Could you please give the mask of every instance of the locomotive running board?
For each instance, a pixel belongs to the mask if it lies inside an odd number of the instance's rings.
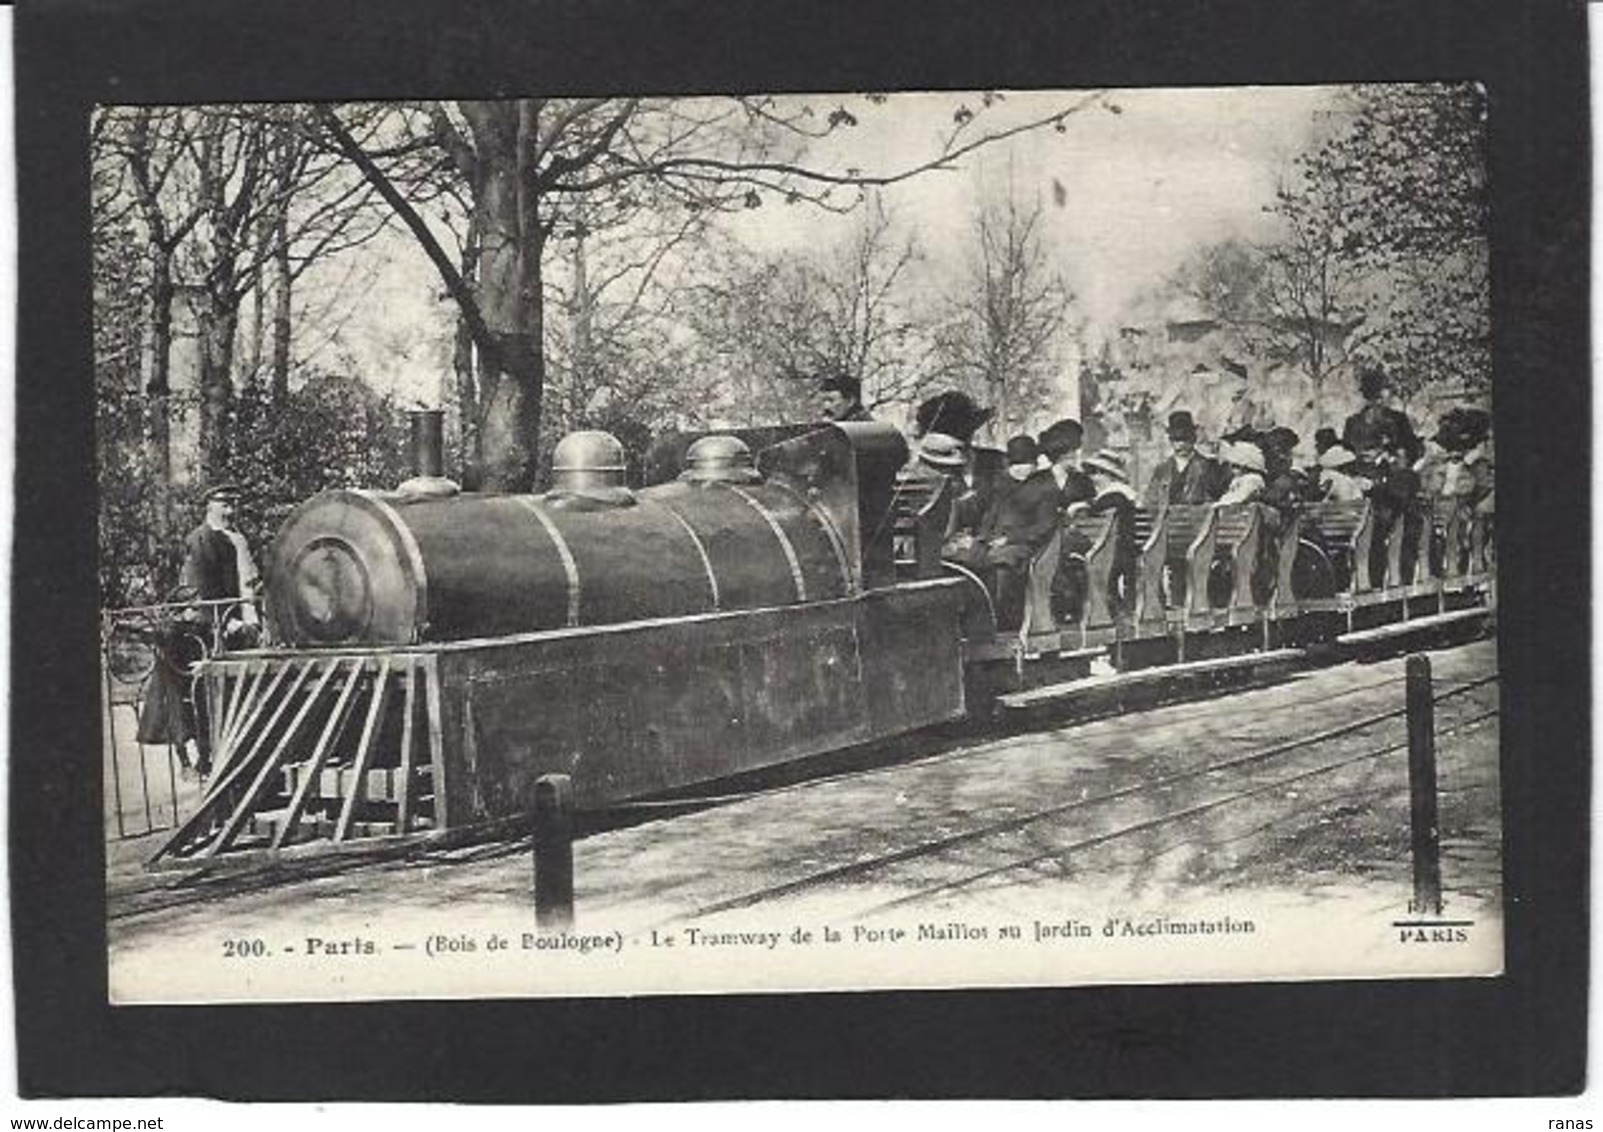
[[[1068,701],[1084,695],[1146,686],[1172,680],[1271,666],[1291,664],[1307,658],[1307,651],[1299,648],[1285,648],[1233,656],[1149,667],[1121,673],[1088,677],[999,696],[996,701],[1006,710],[1020,710]]]
[[[1353,646],[1379,642],[1450,626],[1463,624],[1491,616],[1492,610],[1487,607],[1473,607],[1393,622],[1374,628],[1346,633],[1336,637],[1336,644],[1343,646]]]

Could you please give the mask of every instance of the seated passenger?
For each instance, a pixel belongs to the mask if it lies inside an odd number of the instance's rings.
[[[1083,428],[1077,420],[1068,418],[1057,421],[1042,432],[1039,448],[1049,462],[1048,470],[1058,489],[1060,510],[1089,502],[1094,498],[1095,490],[1091,480],[1079,467],[1079,454],[1083,438]]]
[[[1090,514],[1112,514],[1114,518],[1114,554],[1109,579],[1109,603],[1115,614],[1127,611],[1134,606],[1138,554],[1134,519],[1138,504],[1136,495],[1128,480],[1125,457],[1117,451],[1104,449],[1085,460],[1083,466],[1098,492],[1088,507]]]
[[[929,483],[944,483],[950,494],[951,503],[945,528],[941,533],[943,544],[942,556],[945,557],[944,545],[957,529],[975,524],[972,515],[974,509],[973,494],[964,482],[964,474],[968,461],[967,446],[955,438],[942,433],[927,433],[915,448],[915,459],[903,470],[901,478]]]
[[[1361,501],[1370,486],[1369,482],[1351,473],[1357,463],[1356,455],[1339,443],[1326,449],[1319,457],[1320,474],[1319,481],[1320,498],[1325,501],[1340,503],[1349,503]]]
[[[1145,498],[1148,509],[1157,512],[1172,504],[1198,504],[1211,502],[1222,492],[1229,477],[1215,461],[1196,452],[1197,428],[1189,411],[1180,410],[1170,414],[1166,428],[1173,455],[1155,468],[1146,488]]]
[[[1258,445],[1265,459],[1265,487],[1260,501],[1275,509],[1278,516],[1286,517],[1300,504],[1313,496],[1313,490],[1308,481],[1293,465],[1293,453],[1301,439],[1290,427],[1278,426],[1259,436]]]
[[[1049,468],[1036,470],[995,497],[987,520],[983,522],[969,550],[953,559],[980,572],[987,581],[995,602],[999,628],[1016,628],[1022,621],[1029,565],[1055,534],[1066,496],[1082,502],[1093,494],[1088,478],[1071,465],[1080,445],[1081,431],[1078,421],[1059,421],[1041,434],[1039,448],[1053,462]]]
[[[956,495],[942,555],[949,560],[965,562],[972,557],[976,541],[993,526],[1000,503],[1014,488],[1036,470],[1036,451],[1034,441],[1027,436],[1010,439],[1006,457],[1008,470],[1005,475],[983,474],[977,467],[972,448],[944,434],[930,433],[925,438],[920,451],[929,451],[934,444],[935,457],[944,467],[953,468],[952,460],[956,458]]]
[[[1490,501],[1494,488],[1493,470],[1489,455],[1490,416],[1484,410],[1455,408],[1445,415],[1434,440],[1445,452],[1446,465],[1439,490],[1440,495],[1459,497],[1471,508],[1484,513],[1490,513]]]
[[[1321,479],[1322,467],[1320,460],[1327,451],[1341,442],[1334,429],[1327,426],[1323,426],[1316,429],[1313,440],[1315,455],[1314,462],[1304,469],[1304,473],[1309,483],[1317,487]]]
[[[1259,501],[1265,490],[1265,462],[1262,451],[1255,445],[1244,442],[1226,442],[1220,445],[1220,460],[1230,469],[1231,478],[1224,492],[1216,501],[1216,505],[1240,504]]]

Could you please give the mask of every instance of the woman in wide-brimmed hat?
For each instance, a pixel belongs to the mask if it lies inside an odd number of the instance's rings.
[[[1227,488],[1217,501],[1219,505],[1238,504],[1258,501],[1265,490],[1265,462],[1262,450],[1257,445],[1245,442],[1226,442],[1220,445],[1219,458],[1231,471],[1232,477]]]
[[[1433,439],[1445,452],[1446,462],[1439,491],[1443,496],[1455,496],[1482,513],[1490,513],[1494,481],[1489,449],[1491,419],[1487,412],[1479,409],[1458,407],[1451,410],[1443,417],[1438,431]]]
[[[1324,451],[1319,458],[1320,475],[1319,482],[1321,498],[1327,501],[1343,503],[1361,501],[1369,485],[1365,480],[1351,473],[1357,462],[1357,456],[1343,445],[1337,443]]]
[[[1114,518],[1114,553],[1108,581],[1108,597],[1113,613],[1123,612],[1133,607],[1138,556],[1134,520],[1139,498],[1130,484],[1125,456],[1116,450],[1104,449],[1082,460],[1082,468],[1091,477],[1097,493],[1088,508],[1091,514],[1112,514]]]

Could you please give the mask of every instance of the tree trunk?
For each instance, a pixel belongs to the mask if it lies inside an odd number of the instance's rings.
[[[174,525],[172,498],[171,408],[170,381],[173,306],[175,295],[170,255],[160,248],[153,248],[149,315],[151,331],[150,366],[145,387],[146,431],[152,500],[153,535],[160,546],[173,543]],[[157,577],[162,594],[176,582],[176,578]]]
[[[262,362],[265,334],[264,289],[262,280],[259,276],[250,288],[250,308],[245,333],[246,352],[243,362],[243,371],[247,378],[259,373]]]
[[[574,426],[597,393],[593,327],[593,298],[589,290],[584,236],[581,231],[574,243],[572,298],[570,305],[571,356],[567,420],[569,428]]]
[[[291,331],[293,274],[291,260],[288,224],[290,204],[295,186],[295,172],[300,150],[299,144],[286,138],[279,138],[274,163],[274,182],[276,199],[270,212],[271,224],[269,234],[274,282],[271,369],[271,402],[276,410],[288,401],[288,385],[291,357]]]
[[[531,100],[512,103],[465,103],[461,108],[473,131],[480,175],[474,196],[474,220],[479,232],[478,301],[495,353],[479,357],[481,485],[489,491],[530,491],[537,476],[537,442],[544,388],[542,258],[545,234],[541,227],[533,167],[538,111]]]
[[[456,321],[453,360],[455,391],[460,428],[461,482],[471,490],[478,490],[483,462],[479,424],[480,410],[472,331],[466,317],[459,311]],[[468,286],[476,288],[479,251],[476,218],[470,218],[460,261],[461,276]]]
[[[199,317],[200,451],[202,472],[208,482],[220,481],[225,477],[229,458],[227,423],[233,395],[232,364],[238,315],[237,302],[212,295],[203,304]]]
[[[288,386],[291,363],[292,297],[293,280],[284,218],[281,213],[274,229],[274,305],[272,326],[271,381],[271,399],[275,409],[283,407],[288,399]]]
[[[456,322],[453,352],[454,390],[460,425],[461,476],[463,485],[475,491],[480,485],[477,479],[482,463],[478,423],[480,413],[476,387],[472,336],[465,319],[459,315]]]

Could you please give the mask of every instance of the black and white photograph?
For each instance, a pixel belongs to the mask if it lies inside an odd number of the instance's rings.
[[[1092,983],[1496,975],[1503,969],[1496,524],[1485,91],[1472,82],[1326,86],[99,106],[90,120],[109,991],[116,1004],[1077,985]]]
[[[1591,706],[1584,20],[1561,0],[1304,3],[705,5],[689,0],[350,5],[34,0],[16,13],[17,291],[7,835],[17,1088],[21,1097],[570,1104],[792,1100],[1397,1098],[1537,1094],[1564,1120],[1585,1083]]]

